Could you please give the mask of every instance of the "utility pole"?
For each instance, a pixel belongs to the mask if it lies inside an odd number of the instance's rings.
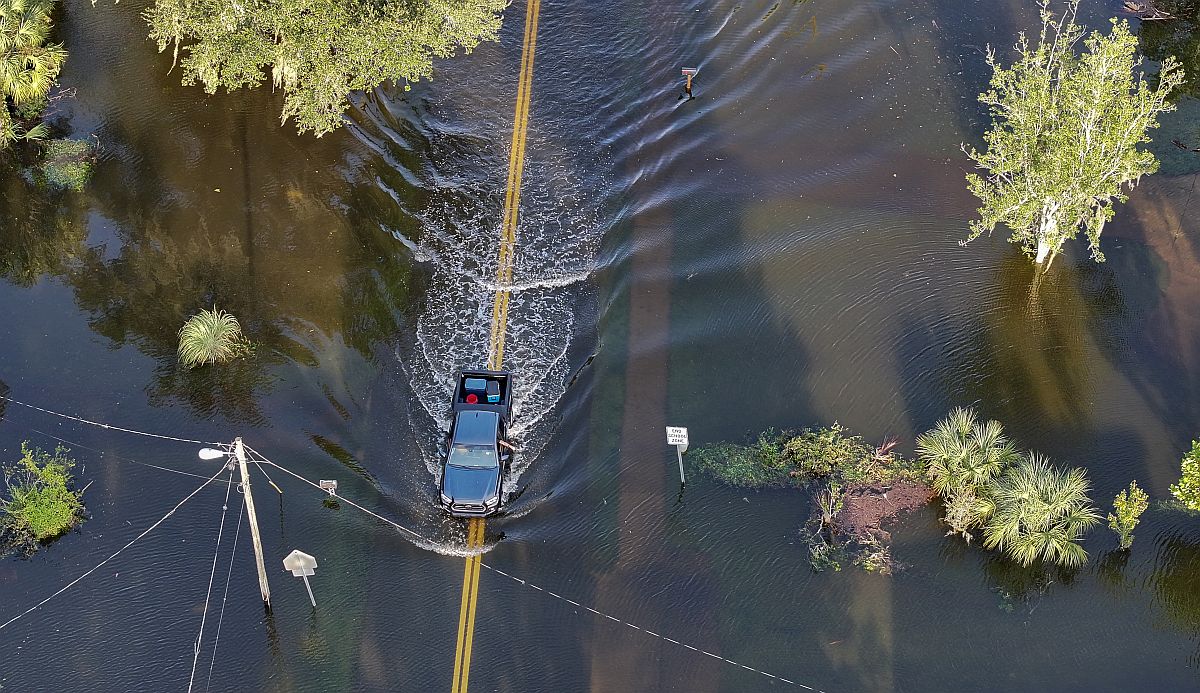
[[[270,610],[270,591],[265,566],[263,549],[251,489],[245,453],[242,440],[239,436],[234,442],[234,453],[238,462],[240,473],[242,489],[246,503],[257,567],[259,585],[262,598],[268,611]]]

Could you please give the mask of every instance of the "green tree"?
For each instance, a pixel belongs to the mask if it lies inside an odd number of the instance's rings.
[[[1130,548],[1134,539],[1133,530],[1140,521],[1140,515],[1148,508],[1148,495],[1137,485],[1136,481],[1131,481],[1128,491],[1122,490],[1116,497],[1114,501],[1114,513],[1109,513],[1107,519],[1110,527],[1119,537],[1121,551]]]
[[[37,128],[26,131],[15,116],[13,109],[45,98],[53,86],[66,57],[62,44],[45,44],[51,28],[50,14],[54,5],[53,0],[0,0],[0,90],[5,100],[6,108],[0,108],[0,145],[5,146],[21,138],[40,138],[45,130]]]
[[[992,512],[989,483],[1020,457],[1015,447],[1004,434],[1002,425],[994,420],[979,422],[975,410],[961,407],[955,409],[932,429],[917,438],[918,458],[924,463],[932,488],[944,500],[946,513],[944,520],[950,527],[949,533],[962,535],[969,543],[971,538],[970,529],[980,525]]]
[[[221,87],[231,90],[261,85],[269,68],[273,85],[286,93],[281,122],[292,118],[300,131],[313,131],[319,136],[340,126],[352,91],[370,89],[387,81],[411,82],[430,77],[434,57],[451,57],[460,46],[469,51],[484,40],[494,40],[500,27],[500,14],[507,0],[249,0],[231,3],[224,0],[159,0],[144,14],[161,51],[172,46],[177,60],[182,51],[183,84],[201,83],[209,94]]]
[[[1169,489],[1173,496],[1186,508],[1193,511],[1200,511],[1200,441],[1193,441],[1192,448],[1184,457],[1181,464],[1181,477],[1178,483],[1171,485]]]
[[[990,485],[994,510],[984,526],[984,546],[991,549],[1000,549],[1023,566],[1028,566],[1039,560],[1072,568],[1086,562],[1087,554],[1077,542],[1084,532],[1100,521],[1100,516],[1091,505],[1087,494],[1089,487],[1083,468],[1074,468],[1064,472],[1056,469],[1042,456],[1032,452]]]
[[[1095,32],[1084,38],[1085,30],[1075,22],[1078,0],[1070,0],[1062,17],[1051,15],[1047,0],[1041,2],[1043,26],[1036,47],[1022,33],[1016,45],[1020,58],[1009,68],[1002,67],[991,49],[986,59],[993,72],[990,88],[979,100],[989,106],[995,122],[985,136],[986,152],[963,146],[966,153],[985,174],[968,173],[968,189],[981,200],[980,218],[972,223],[968,241],[1003,224],[1011,230],[1010,241],[1047,268],[1066,241],[1084,231],[1094,260],[1103,261],[1098,239],[1106,222],[1112,218],[1114,201],[1126,201],[1125,190],[1134,187],[1141,177],[1157,170],[1158,162],[1151,152],[1139,150],[1136,145],[1150,141],[1147,132],[1158,126],[1157,114],[1175,109],[1165,98],[1185,77],[1173,57],[1162,62],[1156,90],[1134,72],[1143,62],[1134,56],[1138,45],[1126,22],[1113,20],[1111,34]],[[1085,49],[1078,55],[1075,48],[1081,40]]]

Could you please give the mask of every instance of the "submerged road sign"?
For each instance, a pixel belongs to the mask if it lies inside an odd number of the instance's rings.
[[[291,571],[294,576],[302,577],[304,582],[313,607],[316,606],[315,599],[308,581],[308,576],[314,575],[317,564],[315,557],[297,550],[293,550],[288,556],[283,559],[283,564],[285,569]]]

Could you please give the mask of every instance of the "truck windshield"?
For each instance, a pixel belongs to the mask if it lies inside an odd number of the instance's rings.
[[[470,467],[479,468],[496,467],[498,463],[495,446],[455,444],[452,448],[448,461],[450,465],[461,467]]]

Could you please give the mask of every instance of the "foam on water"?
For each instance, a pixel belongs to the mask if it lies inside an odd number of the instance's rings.
[[[536,460],[553,428],[546,419],[565,391],[569,370],[567,355],[602,234],[597,206],[587,203],[565,157],[548,156],[532,139],[523,178],[512,282],[497,282],[502,189],[487,189],[457,181],[453,171],[443,171],[438,187],[445,186],[452,194],[437,197],[419,216],[421,238],[414,239],[392,232],[419,260],[433,263],[424,306],[417,320],[413,344],[397,352],[418,401],[438,429],[420,432],[426,465],[432,475],[439,474],[439,442],[449,426],[449,403],[458,369],[486,367],[495,292],[504,289],[510,292],[503,367],[514,373],[514,412],[510,434],[519,450],[506,491],[513,492],[523,471]],[[464,176],[478,177],[478,171],[463,171]]]

